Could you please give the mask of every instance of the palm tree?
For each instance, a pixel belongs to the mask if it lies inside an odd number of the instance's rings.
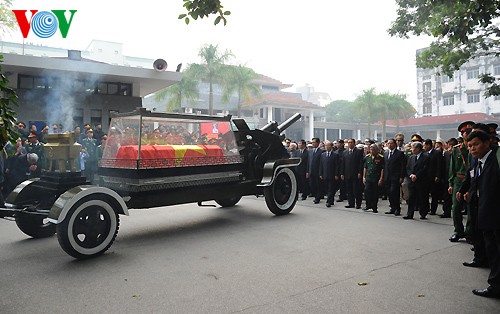
[[[407,119],[412,117],[416,114],[416,110],[406,99],[407,96],[403,94],[396,94],[392,96],[395,98],[397,104],[398,105],[391,109],[391,119],[394,119],[396,121],[397,129],[396,131],[399,132],[400,124],[400,120],[407,120]]]
[[[202,64],[194,64],[191,66],[196,78],[200,79],[209,83],[209,114],[213,115],[213,84],[217,83],[219,84],[223,83],[223,79],[226,68],[223,64],[230,59],[233,55],[231,52],[227,50],[223,53],[219,52],[218,45],[206,45],[201,48],[198,55],[202,58]]]
[[[163,99],[168,98],[166,105],[166,112],[177,112],[180,110],[183,100],[187,100],[191,104],[195,104],[199,94],[198,89],[198,81],[194,79],[193,72],[188,68],[183,74],[181,81],[164,89],[160,90],[155,96],[155,100],[160,101]]]
[[[397,124],[397,132],[399,132],[399,119],[406,119],[413,116],[416,111],[412,105],[406,100],[406,96],[401,94],[392,94],[388,92],[380,93],[376,98],[376,107],[382,126],[382,139],[386,139],[386,129],[387,121],[391,119],[395,120]]]
[[[363,90],[362,94],[355,99],[355,107],[358,112],[362,114],[366,114],[368,117],[367,125],[368,123],[368,133],[371,137],[371,124],[375,122],[378,117],[376,109],[377,101],[376,102],[377,95],[374,88],[369,88],[371,89]]]
[[[259,96],[261,92],[260,88],[254,83],[254,79],[258,76],[253,70],[242,65],[237,65],[239,66],[230,67],[224,83],[224,93],[222,99],[223,102],[229,102],[231,95],[236,91],[238,99],[237,106],[237,113],[238,117],[242,116],[241,110],[242,108],[243,102],[247,104],[251,101],[251,96]]]

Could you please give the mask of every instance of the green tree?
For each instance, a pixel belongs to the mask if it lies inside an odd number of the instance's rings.
[[[0,37],[14,29],[16,27],[17,23],[15,16],[11,10],[12,2],[12,0],[5,0],[1,2],[0,7]]]
[[[237,101],[237,113],[238,117],[242,116],[241,110],[243,105],[250,103],[252,96],[259,96],[261,93],[259,86],[255,84],[254,80],[259,76],[251,69],[242,65],[229,67],[224,78],[224,93],[222,99],[223,102],[229,102],[232,95],[236,92],[238,100]]]
[[[466,62],[479,56],[500,56],[500,30],[496,20],[500,15],[500,0],[478,0],[474,1],[468,0],[441,1],[405,0],[396,0],[398,6],[396,19],[389,30],[389,35],[408,38],[412,35],[427,35],[435,38],[429,48],[417,56],[417,66],[421,68],[440,68],[440,72],[450,76]],[[500,87],[494,77],[487,73],[481,75],[480,82],[490,84],[487,90],[486,96],[500,95]]]
[[[406,99],[406,95],[396,94],[392,94],[388,92],[385,92],[380,94],[376,95],[375,105],[376,111],[382,125],[382,139],[386,139],[386,128],[388,120],[395,120],[397,124],[397,128],[399,132],[399,120],[408,118],[414,115],[416,111],[410,103]]]
[[[378,117],[377,110],[376,106],[380,103],[377,102],[377,94],[374,87],[369,89],[363,90],[362,94],[357,97],[354,102],[354,105],[357,112],[366,116],[367,117],[368,133],[371,137],[371,125],[377,121]]]
[[[332,122],[340,122],[355,123],[359,123],[363,121],[366,121],[367,117],[362,113],[358,112],[355,106],[354,102],[346,100],[335,100],[330,103],[325,107],[326,111],[326,117],[327,121]]]
[[[183,72],[183,77],[179,82],[161,90],[155,95],[155,99],[158,101],[165,99],[167,99],[166,104],[166,112],[179,112],[181,108],[182,103],[185,99],[189,103],[193,105],[195,104],[197,100],[199,95],[198,88],[198,81],[194,77],[193,72],[190,67]]]
[[[227,68],[224,63],[234,56],[230,51],[220,52],[218,46],[210,44],[211,45],[206,45],[201,48],[198,55],[202,58],[202,64],[192,64],[191,68],[194,74],[194,77],[203,81],[208,82],[209,86],[209,114],[213,115],[213,84],[221,84],[225,81],[223,79],[227,72]]]
[[[190,17],[197,21],[198,18],[202,19],[211,15],[217,15],[213,25],[217,25],[222,20],[225,26],[227,22],[226,17],[232,13],[229,11],[223,11],[223,7],[220,0],[184,0],[184,6],[188,12],[185,14],[180,14],[178,18],[180,19],[184,19],[185,23],[189,25]]]

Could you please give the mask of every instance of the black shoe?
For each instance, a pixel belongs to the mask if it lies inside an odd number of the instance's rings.
[[[331,206],[331,204],[330,203],[326,203],[326,207],[330,208]]]
[[[409,216],[404,216],[403,219],[406,220],[411,220],[414,218]]]
[[[428,219],[424,216],[421,216],[420,219],[422,220],[426,220]]]
[[[346,205],[345,208],[354,208],[354,206],[348,205]]]
[[[394,215],[396,216],[400,216],[401,215],[400,212],[395,212]]]
[[[337,202],[343,202],[343,199],[338,199]]]
[[[479,262],[475,260],[474,260],[470,262],[463,262],[463,266],[477,268],[488,268],[488,263],[483,262]]]
[[[484,289],[476,289],[472,290],[473,294],[484,297],[495,298],[500,298],[500,289],[496,289],[490,286],[488,288]]]
[[[451,215],[447,214],[442,214],[438,216],[441,218],[451,218]]]
[[[458,236],[457,234],[453,234],[449,239],[450,242],[457,242],[462,238],[464,237],[462,236]]]
[[[307,197],[303,197],[300,199],[305,200],[307,199]]]
[[[359,205],[354,208],[358,209],[361,209],[361,206]]]
[[[378,213],[378,210],[377,209],[373,209],[373,213]]]
[[[396,213],[392,211],[389,211],[385,212],[385,214],[394,214]]]
[[[361,210],[365,211],[372,209],[371,208],[366,207]]]
[[[314,204],[318,204],[319,202],[319,200],[314,200],[313,202]]]
[[[430,212],[429,215],[436,215],[436,212]]]

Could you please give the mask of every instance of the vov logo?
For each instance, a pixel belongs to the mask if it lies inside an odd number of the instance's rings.
[[[26,16],[27,10],[11,10],[15,15],[22,34],[24,38],[27,38],[30,30],[31,29],[35,35],[41,38],[48,38],[53,36],[59,28],[61,34],[63,38],[66,38],[74,16],[77,10],[56,10],[46,11],[30,10],[31,14],[31,18],[29,22]],[[66,19],[65,12],[70,11],[70,16],[69,21]]]

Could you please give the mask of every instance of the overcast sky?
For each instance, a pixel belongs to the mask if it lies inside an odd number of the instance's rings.
[[[353,1],[317,0],[221,0],[226,10],[231,10],[227,26],[213,26],[213,19],[193,21],[188,25],[176,18],[183,13],[182,0],[107,1],[103,0],[14,0],[13,9],[39,10],[78,9],[66,39],[61,38],[59,31],[49,39],[40,39],[31,32],[26,41],[56,47],[85,50],[92,39],[106,40],[123,43],[124,54],[129,56],[166,59],[171,71],[179,62],[184,64],[199,62],[198,51],[205,44],[217,44],[223,49],[231,50],[236,57],[233,63],[245,64],[260,73],[297,87],[307,83],[314,86],[315,90],[329,93],[332,98],[353,100],[364,89],[375,87],[377,91],[401,92],[409,95],[409,101],[416,105],[416,82],[415,51],[428,45],[431,40],[424,38],[402,39],[389,37],[387,30],[396,16],[396,5],[394,0],[361,0]],[[21,32],[14,32],[8,40],[22,42]]]

